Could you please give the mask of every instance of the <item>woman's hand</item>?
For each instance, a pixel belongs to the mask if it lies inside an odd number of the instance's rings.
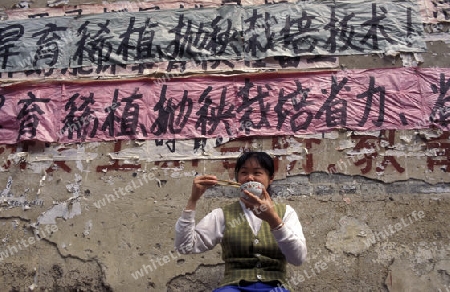
[[[191,195],[188,201],[188,206],[187,204],[186,210],[195,210],[196,203],[204,193],[207,189],[217,184],[217,177],[213,175],[200,175],[195,177],[192,184],[192,188]]]
[[[256,217],[260,218],[260,219],[269,223],[271,229],[274,229],[282,223],[282,219],[278,215],[274,208],[274,203],[271,198],[267,191],[264,188],[260,198],[254,195],[247,190],[243,190],[246,196],[241,196],[241,200],[245,205],[249,209],[254,213]]]

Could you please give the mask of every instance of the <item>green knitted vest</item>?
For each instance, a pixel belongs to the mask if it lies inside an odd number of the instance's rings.
[[[225,273],[224,278],[221,282],[221,286],[230,285],[238,285],[241,280],[252,282],[260,281],[265,282],[278,281],[287,286],[286,275],[286,260],[270,230],[270,226],[267,222],[263,221],[257,236],[254,235],[244,214],[239,201],[223,207],[223,211],[226,225],[223,238],[221,243],[222,249],[222,258],[225,263]],[[275,209],[279,216],[283,219],[287,206],[275,204]]]

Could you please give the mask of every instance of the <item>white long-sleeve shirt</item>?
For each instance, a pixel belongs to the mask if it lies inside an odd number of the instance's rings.
[[[208,214],[196,225],[195,222],[195,211],[189,210],[184,210],[181,216],[177,221],[175,227],[175,248],[182,253],[200,253],[211,249],[221,242],[226,226],[223,211],[220,207],[213,210]],[[280,229],[272,231],[280,249],[285,256],[288,263],[295,265],[301,265],[306,258],[307,251],[305,238],[302,231],[302,226],[294,209],[290,206],[286,204],[286,212],[282,219],[284,224]],[[244,212],[246,220],[245,222],[235,222],[233,224],[245,223],[249,224],[254,234],[257,234],[262,224],[262,220],[254,215],[252,211],[246,208],[244,204],[240,202],[242,208]],[[231,225],[234,222],[227,222]]]

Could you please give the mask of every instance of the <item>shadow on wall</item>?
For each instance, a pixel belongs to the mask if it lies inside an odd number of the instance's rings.
[[[195,272],[182,275],[176,277],[169,281],[167,285],[167,292],[183,292],[187,291],[206,292],[210,292],[219,286],[219,284],[223,277],[224,273],[224,264],[220,264],[216,265],[201,265],[197,268]]]

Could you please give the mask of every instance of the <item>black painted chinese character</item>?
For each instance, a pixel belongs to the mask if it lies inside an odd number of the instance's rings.
[[[379,94],[379,112],[377,120],[373,120],[372,122],[375,126],[380,127],[384,123],[385,105],[385,88],[382,86],[375,87],[375,77],[370,76],[369,86],[367,90],[363,93],[357,95],[357,98],[360,99],[367,98],[364,113],[362,118],[358,124],[360,126],[364,126],[367,121],[372,106],[373,98],[375,94]]]
[[[93,35],[91,35],[92,32],[88,30],[89,23],[91,22],[87,21],[77,30],[77,33],[80,38],[76,44],[77,48],[72,58],[76,63],[77,65],[82,66],[84,62],[84,54],[86,53],[88,58],[90,62],[98,66],[97,74],[101,72],[101,69],[104,63],[108,63],[110,60],[110,55],[112,51],[112,45],[110,41],[108,41],[114,37],[107,35],[111,32],[108,26],[111,20],[106,20],[104,24],[97,24],[98,28],[97,32]],[[93,70],[91,69],[86,70],[81,68],[78,68],[82,71],[77,73],[91,74]]]
[[[365,36],[360,42],[361,44],[365,45],[370,38],[372,41],[371,48],[375,50],[379,49],[377,33],[379,29],[381,33],[384,36],[385,40],[392,44],[396,44],[396,41],[389,37],[385,30],[384,25],[380,24],[381,21],[386,18],[386,14],[389,12],[382,6],[380,8],[384,14],[380,16],[377,16],[377,8],[376,3],[372,3],[372,19],[364,22],[361,26],[369,26],[370,28]]]
[[[156,120],[152,125],[150,131],[154,134],[158,136],[163,134],[167,134],[168,129],[171,134],[176,134],[181,132],[189,120],[190,115],[192,111],[193,105],[192,99],[188,98],[188,91],[184,89],[183,99],[176,105],[174,103],[172,98],[167,99],[166,96],[167,89],[167,85],[163,85],[161,92],[160,99],[156,105],[155,104],[154,110],[158,112],[158,116]]]
[[[223,32],[220,25],[223,19],[221,16],[217,16],[211,23],[196,23],[190,19],[185,20],[185,14],[180,14],[177,25],[168,31],[175,34],[174,40],[170,42],[166,49],[169,59],[178,59],[188,57],[196,59],[200,59],[205,55],[208,57],[213,56],[217,57],[225,53],[227,46],[231,46],[235,52],[239,55],[239,51],[233,43],[238,41],[238,31],[232,31],[232,21],[229,19],[225,19],[226,23],[226,28]],[[193,29],[198,26],[197,30]]]
[[[75,93],[69,100],[65,105],[65,111],[68,112],[65,117],[62,121],[64,124],[61,130],[61,135],[67,131],[68,131],[68,139],[72,139],[75,131],[78,139],[82,138],[83,140],[87,135],[87,129],[90,124],[93,119],[93,127],[89,135],[90,139],[95,136],[98,126],[98,118],[94,116],[94,112],[89,105],[94,105],[94,94],[90,93],[88,97],[82,96],[78,93]],[[82,102],[78,107],[77,102],[78,100]]]
[[[350,87],[345,86],[349,79],[344,77],[338,84],[336,77],[333,75],[331,79],[332,80],[331,91],[328,98],[316,114],[315,117],[316,119],[320,119],[323,113],[326,112],[326,123],[328,127],[334,127],[339,125],[345,127],[347,120],[347,100],[338,99],[337,95],[343,87],[346,91],[350,91]],[[327,94],[328,92],[325,88],[322,91],[323,94]]]
[[[25,99],[19,100],[18,105],[23,104],[23,105],[17,117],[20,122],[20,126],[19,131],[18,138],[28,133],[30,140],[36,136],[36,130],[39,124],[39,117],[46,113],[39,107],[38,103],[46,103],[50,102],[50,98],[38,98],[30,91],[28,93],[29,99]]]
[[[306,35],[307,33],[319,31],[320,30],[311,27],[312,22],[315,18],[315,16],[308,16],[306,11],[303,9],[301,18],[291,19],[291,15],[287,15],[286,18],[285,27],[279,32],[283,37],[284,43],[284,47],[289,48],[292,46],[295,54],[313,52],[317,43],[317,40],[310,36]],[[295,25],[297,31],[292,34],[291,29],[295,30]]]
[[[174,153],[176,150],[176,140],[174,139],[167,139],[165,143],[166,146],[170,152]],[[155,142],[155,146],[159,147],[164,145],[164,140],[162,139],[156,139]]]
[[[290,118],[291,129],[295,132],[299,130],[306,130],[310,124],[313,118],[313,114],[310,112],[303,109],[311,103],[306,101],[306,100],[311,89],[307,88],[303,89],[301,82],[295,79],[296,89],[292,93],[286,94],[284,88],[281,88],[279,93],[278,102],[274,109],[277,114],[278,120],[277,126],[277,130],[281,129],[288,115]],[[296,112],[295,115],[289,110],[283,108],[284,104],[290,99]],[[304,116],[302,115],[306,115],[300,124],[298,121],[299,117]],[[300,96],[300,100],[297,99],[297,96]]]
[[[325,44],[325,48],[330,47],[328,50],[331,53],[335,53],[337,48],[337,42],[336,38],[338,37],[344,44],[338,51],[344,51],[349,48],[349,47],[358,51],[363,51],[363,49],[355,45],[353,45],[352,41],[355,34],[354,26],[349,27],[348,23],[351,18],[355,16],[353,12],[345,17],[339,22],[339,20],[335,14],[335,7],[331,7],[331,14],[329,23],[323,28],[330,31],[330,36],[327,40]]]
[[[220,104],[217,106],[213,106],[213,102],[209,94],[212,90],[212,86],[208,86],[208,88],[204,90],[199,99],[199,103],[203,103],[202,107],[195,113],[199,118],[195,124],[196,129],[200,127],[202,135],[210,135],[214,133],[216,129],[220,122],[224,123],[228,135],[232,136],[232,132],[230,128],[229,120],[235,117],[235,113],[233,115],[234,105],[229,105],[227,109],[225,109],[226,105],[226,96],[227,88],[224,86],[221,93]],[[206,131],[207,124],[211,126],[208,131]]]
[[[242,98],[242,103],[237,109],[238,114],[244,110],[244,114],[240,117],[239,121],[240,123],[239,130],[244,130],[246,134],[250,134],[250,128],[260,129],[264,126],[270,129],[270,124],[266,114],[269,112],[270,107],[270,103],[264,103],[264,99],[270,95],[269,90],[273,90],[269,85],[261,86],[257,86],[257,94],[254,98],[250,98],[250,90],[254,85],[249,79],[245,79],[245,85],[239,88],[237,95]],[[255,103],[257,103],[260,113],[259,122],[255,123],[251,116],[256,114],[254,114],[254,108],[251,106]],[[264,92],[264,88],[268,90]]]
[[[0,29],[0,59],[2,69],[6,69],[8,62],[9,57],[21,54],[11,49],[18,47],[18,42],[24,34],[24,27],[19,24],[14,24]]]
[[[207,139],[205,138],[195,138],[194,141],[194,145],[193,152],[196,153],[200,150],[202,151],[202,153],[204,152],[206,144],[207,144]]]
[[[138,99],[142,99],[143,95],[138,93],[139,89],[140,88],[136,88],[134,93],[131,96],[121,99],[121,102],[124,102],[125,104],[120,123],[120,127],[121,131],[117,135],[124,135],[133,136],[137,134],[136,130],[139,122],[139,110],[140,112],[139,104],[133,102]],[[139,125],[144,136],[148,136],[144,125],[141,123]]]
[[[125,135],[129,136],[133,136],[138,134],[137,129],[139,125],[142,132],[143,136],[147,136],[147,131],[142,123],[139,123],[139,115],[140,109],[139,104],[135,103],[136,100],[143,98],[142,94],[138,94],[139,88],[136,88],[134,93],[127,97],[122,98],[120,102],[118,102],[119,96],[119,90],[115,88],[113,100],[112,104],[105,109],[108,114],[106,119],[100,130],[105,131],[109,128],[109,135],[114,138],[115,134],[115,123],[118,122],[120,123],[120,132],[116,134],[119,136]],[[122,103],[126,103],[125,104],[121,117],[115,113]]]
[[[216,57],[221,56],[226,50],[227,46],[231,46],[234,52],[240,57],[240,52],[236,46],[233,43],[238,41],[239,37],[240,37],[238,31],[232,31],[232,20],[228,19],[224,20],[222,16],[218,16],[212,21],[211,25],[212,31],[205,33],[203,38],[198,46],[199,49],[203,49],[211,53]],[[223,19],[226,23],[226,27],[223,32],[219,24]]]
[[[41,36],[36,43],[37,47],[36,53],[34,57],[33,66],[37,66],[37,63],[42,60],[47,60],[49,61],[44,61],[45,65],[52,66],[57,63],[59,54],[59,43],[62,39],[57,32],[62,32],[67,30],[67,27],[59,27],[53,23],[47,23],[44,29],[33,34],[32,37]],[[67,46],[70,44],[65,44],[63,45]]]
[[[274,41],[275,33],[271,31],[270,22],[277,23],[276,17],[271,17],[269,12],[265,12],[263,17],[263,14],[258,14],[257,9],[253,9],[253,15],[243,21],[248,24],[248,28],[244,31],[244,35],[249,35],[247,37],[246,46],[244,49],[245,52],[250,54],[253,57],[258,57],[258,52],[265,52],[271,49],[274,50]],[[257,31],[260,27],[264,28],[265,34],[265,39],[258,39],[263,36]],[[258,24],[258,19],[262,20],[263,24]]]
[[[135,27],[135,23],[136,21],[135,17],[131,17],[127,30],[123,34],[119,35],[122,41],[117,50],[117,54],[122,56],[123,61],[128,61],[131,51],[133,51],[134,57],[134,61],[142,61],[145,59],[154,57],[154,53],[152,51],[152,45],[155,34],[155,31],[151,29],[158,26],[158,24],[151,22],[150,18],[147,18],[144,24],[140,27]],[[137,39],[132,39],[132,35],[137,35]]]

